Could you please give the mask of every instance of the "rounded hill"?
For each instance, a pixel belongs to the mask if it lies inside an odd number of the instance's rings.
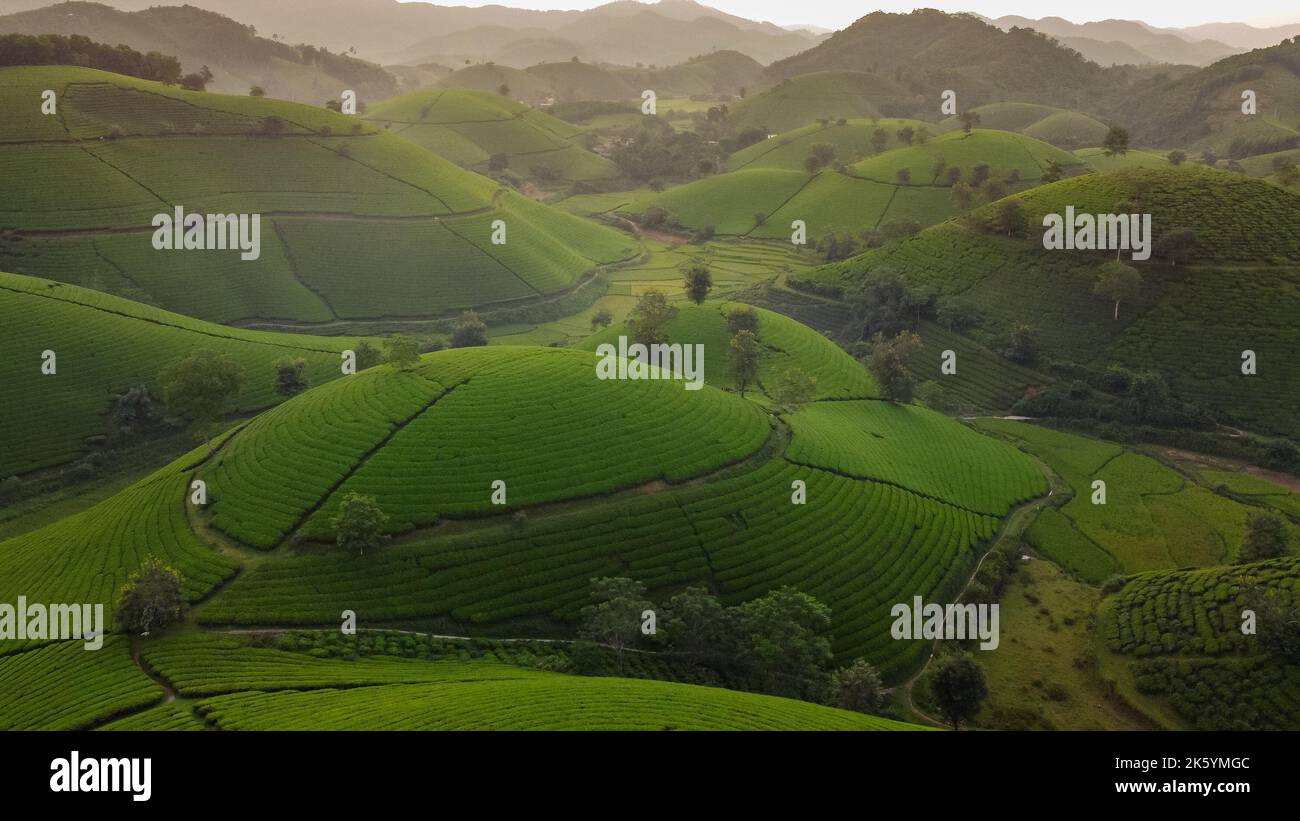
[[[113,291],[188,315],[224,323],[260,320],[312,323],[393,317],[437,317],[466,307],[536,298],[568,289],[594,267],[635,255],[635,243],[617,232],[530,201],[364,120],[296,103],[193,92],[95,70],[63,67],[0,68],[0,102],[16,113],[0,130],[0,174],[6,179],[7,197],[0,204],[0,270],[53,278]],[[259,217],[260,243],[254,258],[244,259],[238,251],[185,252],[154,250],[152,220],[179,207],[187,214],[232,213]],[[58,123],[27,103],[44,87],[57,91]],[[506,243],[491,241],[497,221],[506,224]]]

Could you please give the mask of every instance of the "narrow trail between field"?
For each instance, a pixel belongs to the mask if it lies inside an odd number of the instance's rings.
[[[1010,538],[1019,538],[1043,506],[1056,493],[1049,477],[1049,491],[1044,495],[1025,502],[1010,511],[984,553],[953,600],[960,600],[974,582],[984,562],[1003,541]],[[947,722],[920,709],[913,700],[913,687],[937,656],[935,652],[939,639],[930,641],[929,654],[918,670],[907,679],[891,688],[890,691],[901,691],[906,708],[914,714],[938,726],[946,726]]]
[[[140,636],[132,636],[130,650],[132,659],[138,669],[151,680],[162,688],[164,692],[164,699],[159,704],[168,704],[174,702],[178,696],[177,692],[168,681],[157,674],[147,666],[142,659],[140,645]],[[160,705],[150,705],[147,710]]]

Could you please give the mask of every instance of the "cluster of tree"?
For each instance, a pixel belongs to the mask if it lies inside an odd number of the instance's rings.
[[[1053,362],[1047,367],[1062,381],[1019,400],[1013,407],[1013,412],[1029,416],[1062,419],[1090,419],[1098,422],[1124,426],[1157,426],[1165,428],[1213,429],[1216,419],[1203,407],[1175,398],[1162,374],[1151,371],[1133,371],[1118,365],[1112,365],[1100,372],[1071,363]]]
[[[879,675],[861,659],[844,671],[831,672],[830,609],[814,597],[787,586],[740,605],[728,608],[703,587],[690,587],[670,598],[659,612],[647,597],[644,585],[629,577],[592,579],[592,603],[582,610],[579,635],[614,649],[621,674],[624,654],[635,648],[664,649],[681,660],[713,671],[724,681],[735,687],[841,706],[865,712],[877,710],[883,700]],[[647,636],[645,626],[654,617],[656,630]]]
[[[82,66],[169,84],[176,84],[182,80],[182,69],[178,59],[155,51],[143,54],[125,45],[110,46],[79,35],[64,36],[51,34],[39,35],[7,34],[0,36],[0,66],[63,65]]]
[[[1270,511],[1251,512],[1247,518],[1247,529],[1237,556],[1238,563],[1247,563],[1286,556],[1289,551],[1290,532],[1286,521],[1280,514]]]
[[[654,180],[690,180],[714,174],[723,166],[723,154],[719,145],[700,134],[692,132],[677,132],[668,123],[648,116],[619,136],[617,144],[610,154],[610,158],[624,175],[639,182],[648,182]]]

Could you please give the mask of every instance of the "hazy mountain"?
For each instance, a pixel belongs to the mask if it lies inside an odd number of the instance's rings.
[[[952,15],[932,10],[922,10],[907,14],[871,13],[809,50],[769,66],[767,74],[774,79],[827,70],[867,71],[885,75],[921,97],[933,100],[934,114],[938,114],[941,93],[948,88],[957,91],[960,108],[1008,99],[1078,108],[1105,86],[1103,69],[1044,35],[1028,30],[1005,32],[970,15]]]
[[[1240,51],[1242,49],[1212,39],[1181,36],[1168,30],[1155,29],[1138,21],[1113,19],[1079,24],[1057,17],[1034,19],[1009,15],[989,21],[1005,30],[1015,27],[1030,28],[1057,38],[1090,59],[1103,65],[1122,64],[1166,63],[1204,65]],[[1137,55],[1118,48],[1114,44],[1122,44],[1131,48]]]
[[[1300,23],[1261,28],[1242,23],[1210,23],[1179,30],[1190,36],[1209,38],[1243,49],[1261,48],[1276,45],[1285,40],[1300,34]]]
[[[70,2],[0,17],[0,33],[80,35],[111,44],[124,44],[142,52],[156,51],[177,57],[187,73],[207,65],[215,77],[207,88],[218,92],[244,94],[254,85],[261,86],[270,97],[316,103],[337,97],[343,89],[354,89],[364,100],[386,97],[398,91],[397,80],[379,66],[344,55],[325,53],[311,46],[299,47],[257,36],[252,28],[218,14],[190,6],[160,6],[129,13],[96,3]]]
[[[584,47],[576,56],[625,64],[641,62],[667,66],[711,50],[734,49],[765,63],[802,51],[817,41],[817,36],[805,31],[792,32],[770,23],[752,21],[687,0],[663,0],[654,4],[622,0],[584,11],[537,11],[493,5],[474,8],[388,0],[187,0],[193,6],[217,12],[256,28],[260,34],[295,43],[311,43],[341,52],[355,48],[358,55],[388,64],[442,59],[463,54],[460,61],[477,59],[464,52],[468,46],[484,60],[523,60],[521,53],[556,58],[562,49],[552,45],[516,45],[521,39],[545,43],[548,37],[557,37]],[[0,0],[0,14],[49,5],[32,0]],[[155,4],[157,0],[111,0],[115,9],[142,10]],[[462,39],[457,51],[452,35],[471,30],[488,37],[481,46]]]

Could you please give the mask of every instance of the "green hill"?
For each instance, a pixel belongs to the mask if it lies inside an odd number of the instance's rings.
[[[11,353],[0,366],[0,377],[22,400],[7,405],[7,423],[0,427],[0,476],[8,476],[70,461],[108,433],[107,415],[115,395],[141,384],[151,386],[158,397],[156,380],[161,370],[199,349],[217,350],[231,356],[242,368],[246,379],[229,410],[246,412],[268,407],[284,398],[274,390],[274,364],[279,358],[304,358],[309,382],[316,385],[340,375],[340,351],[355,347],[355,340],[241,330],[204,322],[92,290],[47,280],[0,273],[0,344]],[[45,350],[56,353],[57,373],[45,376],[38,365]]]
[[[817,374],[828,399],[784,417],[790,433],[774,435],[765,404],[711,387],[687,392],[680,381],[602,381],[593,377],[597,357],[583,351],[498,347],[439,352],[406,373],[384,366],[312,389],[228,435],[214,450],[200,449],[82,513],[0,543],[0,594],[52,601],[106,601],[149,551],[181,570],[202,624],[316,625],[336,623],[341,608],[362,612],[368,623],[400,622],[454,630],[529,620],[563,636],[586,600],[591,577],[630,574],[661,601],[685,584],[711,579],[726,603],[739,603],[789,583],[831,606],[833,646],[841,661],[865,654],[891,677],[916,664],[924,647],[889,638],[890,606],[910,596],[951,596],[1010,507],[1045,490],[1038,469],[1017,451],[926,410],[871,401],[834,401],[871,387],[854,363],[811,332],[764,312],[761,327],[764,343]],[[330,512],[341,494],[354,490],[375,496],[399,536],[360,561],[334,547]],[[190,512],[185,490],[194,477],[208,482],[209,509]],[[722,320],[709,309],[679,318],[712,334]],[[871,443],[871,457],[847,462],[838,441]],[[506,505],[491,504],[492,482],[506,481]],[[791,504],[795,480],[806,483],[806,504]],[[244,545],[279,548],[262,554]]]
[[[565,61],[533,65],[525,70],[528,74],[541,80],[558,101],[619,100],[638,98],[641,92],[625,79],[602,67],[580,62]]]
[[[1103,368],[1110,363],[1160,371],[1179,396],[1225,413],[1240,423],[1273,433],[1300,434],[1300,419],[1292,399],[1300,389],[1296,370],[1283,365],[1255,378],[1241,378],[1241,351],[1254,350],[1260,359],[1284,364],[1296,343],[1295,326],[1288,318],[1300,306],[1295,297],[1299,273],[1292,261],[1300,258],[1300,197],[1260,181],[1199,166],[1168,167],[1079,176],[1016,194],[1030,227],[1028,238],[1009,238],[986,227],[998,205],[987,206],[964,220],[948,221],[898,243],[810,272],[810,281],[847,288],[871,268],[888,267],[940,294],[965,296],[984,317],[987,330],[1007,329],[1015,322],[1029,321],[1046,358]],[[1038,228],[1045,213],[1063,213],[1068,205],[1083,213],[1110,213],[1122,208],[1151,214],[1155,241],[1182,228],[1194,231],[1198,245],[1192,266],[1171,265],[1158,254],[1139,266],[1143,280],[1138,296],[1121,307],[1118,321],[1113,316],[1114,305],[1092,293],[1098,267],[1108,259],[1105,253],[1043,250]]]
[[[843,126],[834,121],[826,124],[812,123],[780,134],[737,151],[728,158],[727,167],[730,171],[758,168],[778,168],[786,170],[802,171],[812,146],[822,144],[831,145],[835,150],[835,161],[853,163],[872,155],[874,150],[871,140],[877,128],[886,131],[886,149],[899,147],[905,145],[896,133],[902,128],[911,127],[916,133],[924,129],[934,133],[942,130],[942,126],[917,120],[887,118],[875,120],[849,119]]]
[[[1024,135],[978,129],[968,135],[952,131],[911,146],[900,142],[893,127],[893,147],[848,166],[845,173],[825,170],[810,176],[801,166],[814,144],[832,145],[845,159],[875,150],[868,144],[856,146],[854,138],[876,130],[869,124],[810,126],[791,133],[787,143],[776,137],[737,153],[733,159],[737,170],[698,180],[634,202],[625,209],[630,213],[643,213],[652,206],[663,209],[680,225],[695,230],[711,225],[720,234],[789,241],[792,220],[804,220],[811,244],[833,232],[856,236],[862,231],[895,222],[914,222],[922,226],[931,225],[957,213],[946,174],[936,174],[937,169],[960,169],[962,178],[973,181],[976,165],[988,164],[991,179],[1012,190],[1037,183],[1050,160],[1077,167],[1080,161],[1069,153]],[[899,171],[907,169],[909,183],[899,184]]]
[[[206,65],[214,76],[207,89],[213,92],[246,95],[252,86],[260,86],[271,97],[320,105],[327,100],[337,100],[344,89],[354,90],[362,102],[382,99],[398,91],[397,79],[380,66],[346,55],[307,45],[293,45],[258,36],[255,29],[222,15],[190,5],[157,6],[133,11],[120,11],[103,4],[88,2],[64,2],[0,17],[0,33],[80,35],[112,45],[123,44],[145,53],[157,51],[180,59],[184,73],[196,72]]]
[[[589,151],[578,138],[582,132],[576,127],[498,94],[461,90],[422,90],[391,99],[369,109],[365,118],[447,159],[477,171],[487,172],[492,155],[505,154],[510,169],[534,177],[543,166],[569,181],[598,179],[618,176],[618,169],[612,162]]]
[[[900,101],[911,97],[906,90],[883,76],[860,71],[818,71],[785,79],[760,93],[752,95],[731,107],[730,119],[737,129],[762,128],[771,133],[792,131],[821,119],[855,119],[898,115],[890,109],[900,107]]]
[[[313,323],[362,318],[439,316],[470,305],[531,298],[565,289],[595,266],[634,255],[634,243],[616,232],[533,203],[373,125],[327,110],[266,99],[195,93],[89,69],[42,67],[0,69],[0,102],[19,113],[0,128],[0,173],[8,182],[7,198],[0,205],[0,269],[96,287],[218,323],[258,319]],[[261,214],[261,254],[253,261],[232,252],[191,252],[183,257],[153,249],[151,219],[182,205],[187,213]],[[58,126],[31,104],[33,88],[59,92]],[[503,220],[508,230],[505,246],[490,242],[493,222]]]
[[[660,97],[688,97],[699,95],[741,96],[763,84],[763,66],[751,57],[734,50],[720,50],[698,56],[677,65],[656,69],[623,68],[617,72],[629,82],[635,92],[648,88],[655,90]]]
[[[975,107],[973,111],[980,116],[980,125],[985,128],[1019,132],[1059,147],[1069,149],[1101,145],[1108,131],[1108,125],[1088,115],[1053,106],[1029,103],[1000,102]]]

